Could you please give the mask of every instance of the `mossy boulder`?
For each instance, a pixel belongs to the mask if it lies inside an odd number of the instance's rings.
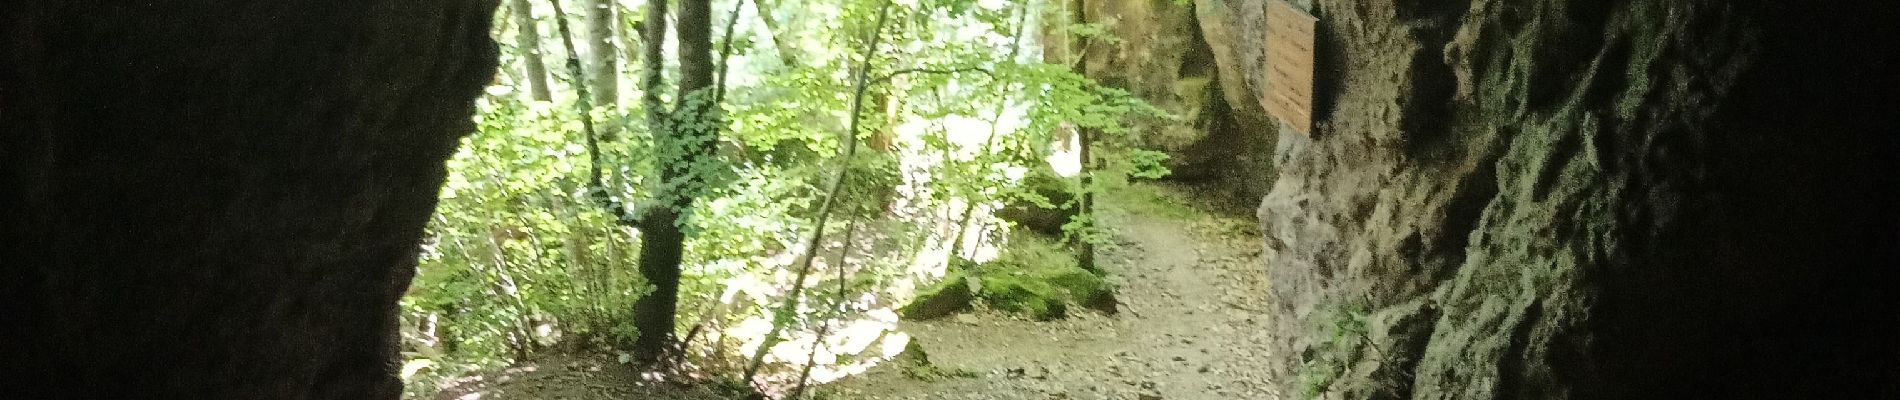
[[[1067,294],[1049,282],[1022,275],[1010,274],[993,274],[983,277],[983,290],[980,297],[993,308],[1023,315],[1038,320],[1053,320],[1067,317],[1068,313]]]
[[[1049,283],[1058,290],[1062,291],[1070,303],[1111,315],[1116,313],[1118,304],[1111,286],[1101,275],[1074,266],[1066,268],[1039,271],[1038,279]]]
[[[1067,317],[1070,306],[1078,306],[1110,314],[1115,313],[1117,304],[1112,290],[1104,278],[1076,266],[1071,262],[1064,265],[1028,265],[1010,262],[1006,259],[984,264],[980,280],[982,289],[977,296],[994,308],[1016,313],[1039,320],[1051,320]]]
[[[1032,168],[1025,176],[1022,185],[1023,192],[1015,196],[994,213],[998,218],[1015,223],[1018,227],[1046,235],[1061,235],[1063,226],[1077,214],[1072,187],[1073,183],[1057,174],[1049,167]]]
[[[920,291],[912,302],[898,310],[901,317],[911,320],[924,320],[938,318],[969,310],[975,301],[980,301],[994,309],[1044,321],[1066,318],[1076,306],[1114,315],[1117,305],[1112,286],[1104,277],[1078,267],[1072,252],[1047,237],[1031,233],[1012,234],[1008,245],[997,259],[978,264],[962,259],[955,259],[944,279]]]
[[[902,318],[912,320],[925,320],[943,317],[970,310],[976,295],[971,288],[970,279],[963,270],[953,267],[944,279],[931,286],[919,291],[911,303],[899,309],[898,313]]]
[[[1048,237],[1030,233],[1019,233],[1011,236],[1008,246],[998,258],[976,266],[973,274],[979,281],[978,297],[993,308],[1017,313],[1039,320],[1066,318],[1072,307],[1078,306],[1112,314],[1116,308],[1112,287],[1103,277],[1078,266],[1073,252]]]

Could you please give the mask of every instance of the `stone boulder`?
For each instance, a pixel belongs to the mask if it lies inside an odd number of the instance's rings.
[[[971,280],[964,271],[954,269],[940,281],[916,293],[916,297],[908,304],[898,309],[898,314],[903,318],[909,320],[927,320],[941,318],[970,310],[975,297]]]

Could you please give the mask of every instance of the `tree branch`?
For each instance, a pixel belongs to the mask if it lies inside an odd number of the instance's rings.
[[[570,71],[570,81],[577,95],[576,104],[583,130],[589,160],[587,197],[592,199],[616,217],[616,220],[624,224],[632,222],[632,217],[619,200],[610,194],[604,184],[602,160],[597,129],[591,112],[593,107],[587,85],[583,81],[586,76],[573,37],[566,14],[560,4],[560,0],[548,1],[553,6],[557,28],[567,53],[567,66]]]
[[[914,73],[945,74],[952,74],[970,72],[979,72],[993,79],[995,77],[992,71],[984,68],[976,67],[962,67],[958,68],[943,69],[929,68],[911,68],[896,70],[881,76],[871,81],[873,85],[886,83],[897,76]]]
[[[729,62],[732,49],[733,37],[737,21],[746,0],[737,0],[728,16],[728,20],[724,28],[722,43],[718,63],[718,75],[716,79],[714,104],[722,104],[726,91],[730,67]]]
[[[957,223],[957,230],[953,237],[952,246],[948,256],[952,258],[960,256],[964,247],[965,236],[971,219],[976,207],[977,202],[966,199],[965,205]],[[993,112],[993,116],[986,139],[978,154],[989,154],[993,149],[997,137],[1002,115],[1008,105],[1008,101],[1006,97],[999,100]],[[1029,9],[1025,6],[1018,10],[1016,23],[1008,57],[1008,62],[1015,63],[1020,52],[1022,37],[1028,21]],[[1004,84],[1005,88],[998,91],[1003,92],[1008,84]],[[946,156],[945,160],[949,162],[950,158]]]

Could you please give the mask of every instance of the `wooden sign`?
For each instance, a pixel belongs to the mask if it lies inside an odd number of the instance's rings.
[[[1262,101],[1267,112],[1305,135],[1311,136],[1313,93],[1314,89],[1314,38],[1316,19],[1282,0],[1266,0],[1266,60],[1265,95]]]

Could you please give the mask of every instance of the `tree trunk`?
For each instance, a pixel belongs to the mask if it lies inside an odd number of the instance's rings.
[[[585,12],[589,62],[586,82],[593,100],[592,106],[612,108],[616,106],[619,94],[616,41],[613,27],[617,19],[617,5],[611,0],[586,0]]]
[[[545,62],[536,21],[533,17],[531,5],[528,0],[510,0],[510,13],[517,26],[516,44],[524,61],[525,77],[530,87],[531,100],[547,102],[552,101],[549,73]]]
[[[680,66],[680,77],[675,108],[662,127],[653,131],[662,153],[658,167],[662,184],[660,205],[648,210],[640,222],[643,237],[640,260],[640,271],[655,287],[655,291],[635,302],[635,326],[641,333],[635,344],[635,356],[645,362],[657,361],[671,342],[674,334],[683,247],[686,237],[680,225],[682,215],[691,208],[698,192],[707,184],[698,166],[713,154],[721,124],[716,121],[718,105],[714,102],[711,27],[711,9],[709,0],[681,0],[676,31]],[[649,36],[649,47],[660,42]]]
[[[1283,393],[1357,399],[1580,398],[1895,398],[1900,388],[1894,288],[1900,227],[1895,193],[1896,115],[1891,109],[1898,52],[1889,51],[1896,5],[1847,2],[1812,5],[1757,1],[1598,2],[1574,0],[1480,1],[1445,5],[1319,0],[1316,127],[1310,138],[1287,130],[1279,134],[1279,181],[1261,205],[1271,289],[1275,368],[1268,372]],[[1228,15],[1260,15],[1258,3],[1229,2]],[[1255,38],[1262,21],[1240,20],[1234,27]],[[1347,340],[1322,340],[1313,332],[1337,332]]]
[[[0,383],[0,399],[178,398],[203,399],[396,399],[403,385],[397,377],[398,301],[413,276],[418,245],[459,137],[472,129],[473,101],[494,75],[497,55],[489,31],[495,1],[293,1],[239,5],[226,2],[17,0],[0,2],[0,128],[0,259]]]
[[[1074,235],[1078,267],[1098,274],[1102,272],[1096,264],[1096,248],[1093,237],[1096,233],[1097,227],[1094,210],[1095,187],[1097,183],[1094,177],[1096,169],[1093,152],[1095,138],[1101,130],[1097,128],[1082,127],[1077,129],[1076,143],[1079,162],[1078,180],[1081,192],[1077,195],[1076,215],[1084,222],[1080,229],[1070,233]]]
[[[1078,267],[1091,272],[1101,273],[1095,264],[1096,248],[1090,237],[1095,231],[1093,208],[1094,198],[1095,172],[1093,148],[1095,139],[1102,130],[1094,127],[1078,126],[1075,130],[1074,143],[1078,158],[1078,178],[1080,191],[1076,197],[1076,217],[1085,222],[1080,229],[1070,232],[1076,251]],[[1092,68],[1091,60],[1105,58],[1097,54],[1105,54],[1106,50],[1092,40],[1085,40],[1076,50],[1075,63],[1069,66],[1078,74],[1088,75],[1090,71],[1103,68]],[[1072,23],[1090,22],[1089,2],[1077,0],[1075,6]],[[1101,84],[1119,88],[1124,80],[1116,77]]]
[[[677,105],[681,109],[690,108],[690,98],[697,92],[713,86],[715,67],[713,60],[712,24],[710,0],[680,0],[676,38],[679,51],[680,79],[676,100],[682,103]],[[677,110],[679,118],[694,117],[698,115]],[[707,112],[711,109],[703,106],[697,112]]]
[[[782,29],[781,23],[773,13],[774,9],[771,5],[776,4],[770,0],[753,0],[758,15],[771,37],[777,56],[785,67],[790,68],[796,66],[798,51],[789,31]]]
[[[640,232],[640,254],[637,262],[642,277],[655,287],[654,291],[636,299],[632,309],[634,326],[638,332],[632,350],[634,358],[642,364],[650,364],[660,359],[674,332],[680,257],[682,237],[678,228],[670,224],[677,216],[660,216],[666,206],[662,205],[649,210],[647,215],[635,222]],[[664,41],[666,37],[668,2],[663,0],[648,1],[642,36],[644,53],[642,59],[642,102],[646,124],[658,147],[669,134],[667,105],[661,100],[664,66]],[[669,167],[657,161],[656,166],[664,182]],[[663,219],[669,222],[663,227],[653,226],[648,222]],[[658,248],[665,243],[673,243],[670,249]],[[670,253],[669,261],[656,259]]]

